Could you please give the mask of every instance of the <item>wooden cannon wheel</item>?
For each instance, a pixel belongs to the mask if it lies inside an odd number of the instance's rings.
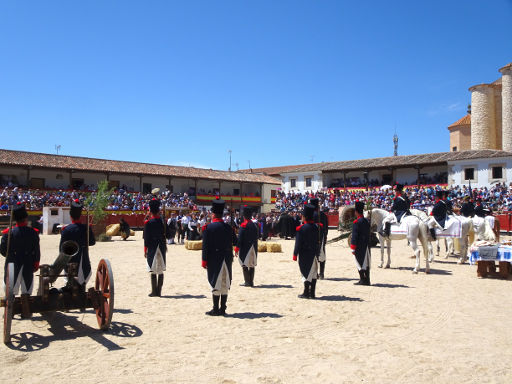
[[[14,266],[13,262],[8,264],[7,272],[5,278],[5,295],[4,318],[4,329],[3,340],[5,344],[10,343],[11,335],[11,326],[13,314],[14,294],[13,292],[15,279],[14,276]]]
[[[105,259],[101,259],[98,265],[96,274],[95,287],[96,292],[99,294],[99,306],[95,310],[99,328],[102,330],[106,330],[110,327],[114,306],[114,280],[111,266],[109,261]]]

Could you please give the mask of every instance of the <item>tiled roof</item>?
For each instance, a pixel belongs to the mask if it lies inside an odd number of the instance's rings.
[[[293,170],[307,165],[309,164],[304,164],[302,165],[295,165],[281,166],[261,168],[246,169],[240,170],[237,172],[248,173],[259,174],[263,174],[267,175],[274,176],[280,175],[285,172],[293,172]]]
[[[470,125],[471,123],[471,114],[467,114],[467,115],[463,117],[454,123],[449,126],[448,129],[458,126],[465,125]]]
[[[512,152],[497,150],[485,149],[487,150],[473,150],[454,152],[447,152],[412,155],[397,156],[355,160],[321,163],[308,165],[296,169],[292,172],[309,172],[313,171],[332,172],[360,170],[365,170],[389,168],[402,168],[418,166],[437,165],[445,165],[449,161],[463,160],[487,158],[512,157]]]
[[[0,149],[0,165],[23,166],[31,166],[34,168],[61,169],[79,171],[88,171],[110,173],[162,176],[165,177],[175,177],[205,179],[236,182],[246,182],[274,184],[281,184],[280,180],[272,177],[260,174],[250,174],[198,168],[133,162],[60,155],[8,150]]]

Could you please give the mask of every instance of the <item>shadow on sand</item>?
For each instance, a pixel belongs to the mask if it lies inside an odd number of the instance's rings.
[[[242,313],[237,313],[229,314],[226,316],[231,318],[246,319],[251,319],[270,318],[279,318],[283,317],[282,315],[275,313],[260,313],[244,312]]]

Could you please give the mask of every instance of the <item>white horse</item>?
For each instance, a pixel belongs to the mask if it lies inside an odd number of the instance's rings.
[[[379,240],[381,247],[381,262],[379,266],[381,269],[384,264],[384,242],[386,242],[388,259],[385,268],[389,268],[391,263],[391,240],[407,239],[414,252],[416,259],[416,263],[412,273],[418,273],[420,266],[420,256],[421,252],[418,243],[418,238],[420,241],[424,252],[426,263],[425,273],[430,273],[430,267],[429,262],[427,225],[421,221],[418,217],[411,215],[402,217],[402,223],[405,223],[407,227],[407,234],[393,234],[385,237],[378,231]],[[370,222],[371,227],[376,226],[378,230],[383,227],[382,222],[390,213],[384,209],[374,208],[370,211],[368,211],[366,215]]]

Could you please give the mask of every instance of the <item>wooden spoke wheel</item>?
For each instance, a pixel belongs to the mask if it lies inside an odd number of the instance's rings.
[[[108,260],[102,259],[99,263],[97,268],[95,284],[95,289],[99,296],[99,306],[95,310],[99,328],[102,330],[106,330],[110,327],[114,306],[114,280],[111,266]]]
[[[10,343],[11,337],[11,326],[13,314],[14,294],[14,284],[15,280],[14,275],[14,263],[9,263],[6,273],[5,280],[5,295],[4,318],[4,329],[3,340],[5,344]]]

